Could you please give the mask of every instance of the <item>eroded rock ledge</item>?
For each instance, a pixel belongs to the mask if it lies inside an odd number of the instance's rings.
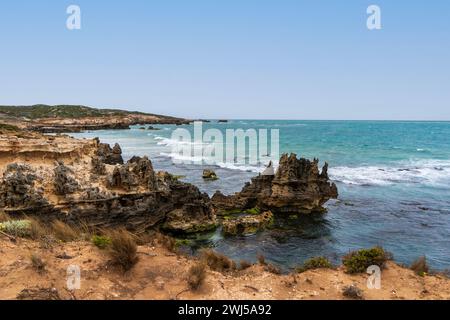
[[[213,195],[212,200],[213,205],[219,212],[227,212],[231,210],[245,210],[257,207],[264,211],[270,210],[275,213],[302,213],[325,212],[323,205],[330,199],[337,198],[338,194],[337,188],[335,184],[330,182],[327,171],[328,166],[327,162],[320,173],[318,166],[319,161],[315,159],[312,161],[302,158],[298,160],[296,154],[284,154],[280,159],[278,170],[276,171],[275,175],[259,175],[246,184],[240,192],[230,196],[226,196],[218,191]]]
[[[47,136],[33,133],[31,137],[0,136],[0,210],[13,216],[32,215],[48,221],[56,219],[74,223],[82,221],[92,226],[103,227],[124,226],[133,230],[142,230],[155,227],[174,232],[198,232],[212,229],[217,226],[216,215],[228,210],[238,211],[259,208],[261,212],[286,213],[300,213],[323,212],[323,204],[331,198],[337,198],[337,187],[329,181],[326,164],[320,173],[317,160],[297,159],[295,154],[282,156],[279,167],[275,175],[259,175],[245,185],[241,192],[228,197],[217,192],[211,199],[194,185],[182,182],[166,172],[155,172],[151,162],[147,157],[134,157],[124,163],[120,146],[116,144],[113,148],[97,139],[76,139],[66,136]],[[242,221],[253,228],[257,225],[251,219]],[[270,219],[261,219],[263,226]]]

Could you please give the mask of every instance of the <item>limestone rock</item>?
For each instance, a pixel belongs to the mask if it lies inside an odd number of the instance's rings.
[[[73,193],[79,188],[78,182],[72,177],[73,172],[60,161],[54,169],[54,184],[55,194],[60,195],[65,195]]]
[[[312,161],[302,158],[298,160],[295,154],[288,155],[284,154],[280,159],[278,170],[274,176],[270,175],[259,175],[246,184],[242,190],[234,195],[225,197],[218,194],[213,196],[212,200],[215,208],[219,210],[228,210],[233,207],[236,209],[247,209],[255,207],[259,207],[263,210],[270,210],[275,213],[301,213],[324,212],[323,206],[330,198],[337,198],[338,194],[337,188],[335,184],[330,182],[327,172],[328,167],[327,163],[319,173],[317,158]]]
[[[43,190],[35,187],[35,182],[37,179],[36,175],[28,165],[13,163],[8,165],[1,181],[0,182],[0,207],[7,207],[12,208],[19,207],[21,208],[26,207],[41,206],[47,204],[47,202],[43,196]]]
[[[119,144],[116,143],[112,149],[109,144],[102,143],[98,143],[97,154],[97,155],[103,163],[113,165],[119,164],[123,164],[124,162],[122,156],[122,151]]]

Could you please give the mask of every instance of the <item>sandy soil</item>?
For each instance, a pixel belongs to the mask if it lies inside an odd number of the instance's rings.
[[[107,251],[99,249],[88,242],[60,243],[48,248],[39,243],[28,240],[20,239],[14,243],[0,235],[0,299],[15,299],[25,289],[47,289],[58,294],[63,299],[222,299],[345,299],[342,293],[343,287],[354,284],[362,290],[365,299],[450,299],[450,280],[442,275],[419,277],[409,270],[390,262],[382,273],[381,289],[368,289],[366,285],[368,275],[347,275],[342,270],[320,269],[293,275],[278,275],[267,272],[261,265],[255,265],[245,270],[224,274],[209,270],[204,284],[196,291],[189,290],[186,280],[189,268],[196,262],[193,258],[175,254],[163,248],[150,245],[140,246],[138,250],[139,260],[132,270],[125,274],[110,265]],[[81,268],[81,289],[73,291],[67,290],[67,267],[75,264]],[[34,269],[30,258],[32,254],[39,256],[45,263],[45,271],[39,272]]]

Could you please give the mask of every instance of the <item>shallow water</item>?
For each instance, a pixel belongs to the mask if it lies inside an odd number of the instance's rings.
[[[269,121],[235,120],[228,123],[204,123],[204,129],[211,128],[226,129],[271,128],[280,129],[280,152],[294,152],[303,157],[320,159],[329,163],[329,175],[336,183],[340,192],[339,200],[327,203],[328,213],[321,217],[302,217],[298,219],[277,218],[273,227],[253,235],[223,238],[219,230],[213,233],[199,236],[195,244],[211,246],[235,259],[256,260],[257,253],[265,254],[266,259],[287,269],[294,267],[310,256],[325,255],[335,261],[349,250],[376,245],[381,245],[393,253],[396,261],[409,264],[419,256],[426,255],[431,267],[439,270],[450,269],[450,122],[308,121]],[[218,181],[205,182],[201,177],[203,166],[199,164],[173,164],[171,133],[177,126],[158,125],[159,131],[140,130],[138,126],[128,130],[107,130],[72,134],[78,137],[99,137],[104,142],[121,144],[126,159],[134,155],[149,155],[156,170],[166,170],[174,174],[186,176],[185,181],[194,183],[203,191],[212,194],[216,189],[229,194],[240,190],[245,182],[250,180],[263,166],[244,165],[240,167],[230,163],[219,163],[212,167],[220,177]],[[180,126],[192,131],[192,125]]]

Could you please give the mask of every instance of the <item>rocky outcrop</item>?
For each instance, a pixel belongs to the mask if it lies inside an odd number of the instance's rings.
[[[152,164],[150,160],[146,157],[141,158],[139,157],[133,157],[124,165],[116,166],[113,171],[112,175],[108,179],[108,186],[112,188],[120,188],[128,191],[141,187],[154,191],[156,188],[156,179]]]
[[[56,195],[66,195],[74,193],[79,187],[78,183],[73,177],[73,172],[60,161],[54,169],[54,189]]]
[[[109,165],[122,164],[124,163],[122,156],[122,151],[120,145],[116,143],[112,149],[109,144],[102,143],[98,142],[98,144],[97,155],[102,162]]]
[[[213,205],[220,211],[234,209],[239,209],[243,210],[251,208],[258,207],[262,210],[270,210],[276,213],[300,213],[325,212],[323,205],[330,199],[337,198],[338,194],[337,188],[335,184],[330,182],[327,171],[329,165],[325,164],[321,172],[319,172],[317,158],[312,161],[302,158],[298,160],[295,154],[289,155],[285,154],[280,158],[279,167],[274,175],[260,175],[254,178],[248,183],[244,187],[241,192],[227,197],[217,192],[212,199]]]
[[[38,178],[28,165],[12,163],[8,165],[0,182],[0,208],[18,208],[39,207],[47,204],[47,202],[43,196],[43,190],[35,186],[35,183]]]
[[[232,219],[227,219],[223,221],[222,226],[223,233],[226,235],[235,235],[255,233],[256,232],[263,229],[272,223],[273,219],[273,215],[271,211],[266,211],[259,214],[251,215],[247,215],[239,217]]]

